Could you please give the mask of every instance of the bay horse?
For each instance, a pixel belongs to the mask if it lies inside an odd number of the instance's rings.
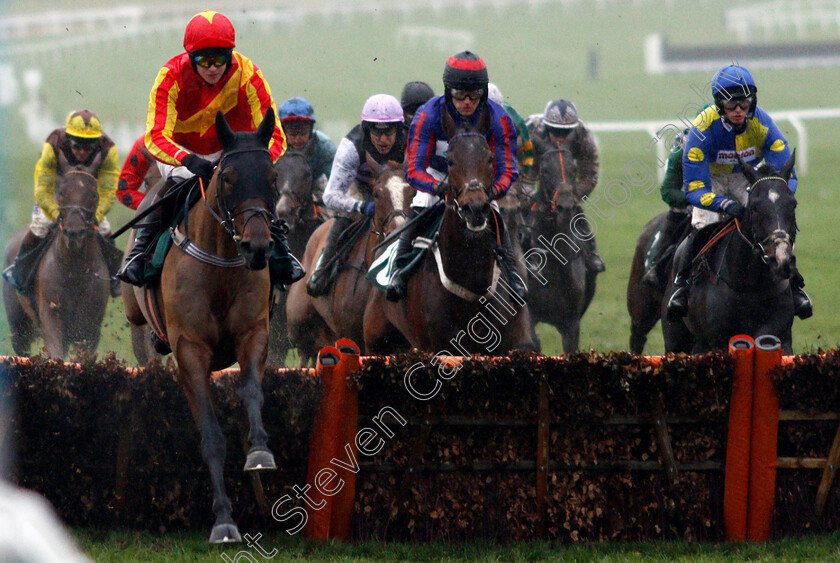
[[[530,228],[528,248],[524,257],[529,267],[530,277],[528,302],[533,322],[545,322],[555,327],[562,337],[563,351],[568,354],[578,351],[580,332],[580,322],[594,295],[597,275],[586,272],[583,242],[578,237],[579,222],[588,230],[588,224],[580,219],[581,208],[577,202],[572,181],[575,175],[575,164],[571,151],[564,145],[558,147],[544,142],[537,138],[534,142],[540,156],[539,189],[529,219]]]
[[[663,229],[668,221],[668,215],[672,211],[666,211],[657,215],[644,226],[637,240],[628,281],[626,305],[631,318],[631,333],[629,343],[631,353],[642,354],[647,340],[647,336],[660,319],[662,303],[673,259],[673,253],[662,256],[663,263],[658,265],[648,264],[648,255],[651,244],[655,243],[654,238],[660,237]],[[641,281],[650,267],[655,267],[666,273],[661,275],[657,286]],[[681,240],[686,232],[691,229],[690,220],[691,216],[689,212],[681,226],[676,240]]]
[[[778,172],[766,163],[756,170],[751,165],[738,161],[750,184],[744,220],[732,220],[715,244],[695,258],[695,270],[692,274],[687,316],[679,322],[668,322],[663,302],[661,317],[666,351],[700,353],[710,350],[725,350],[732,335],[743,334],[752,336],[773,335],[781,340],[784,353],[792,354],[791,330],[794,314],[793,300],[789,281],[795,261],[793,246],[796,228],[795,210],[797,202],[788,185],[795,159],[793,154]],[[665,295],[670,295],[672,280],[668,285]]]
[[[372,294],[379,293],[366,278],[367,270],[375,258],[374,249],[387,235],[405,224],[415,190],[406,181],[404,165],[392,162],[381,166],[368,155],[367,160],[376,177],[371,192],[375,203],[375,216],[370,220],[367,235],[358,238],[326,295],[314,298],[306,292],[306,283],[323,249],[332,219],[318,228],[308,242],[302,263],[307,271],[306,277],[291,286],[287,302],[288,337],[299,351],[301,367],[314,360],[319,350],[325,346],[332,345],[340,338],[348,338],[356,342],[364,341],[363,322],[367,303]],[[407,343],[396,333],[390,336],[399,349],[408,349]]]
[[[395,328],[414,347],[426,352],[459,355],[474,353],[485,355],[502,354],[514,349],[535,350],[528,305],[511,291],[499,274],[493,249],[498,239],[492,222],[498,219],[491,207],[490,193],[494,180],[494,156],[485,136],[490,127],[490,112],[484,107],[476,130],[459,129],[447,111],[443,111],[443,129],[449,139],[447,153],[448,177],[442,222],[434,243],[408,282],[406,299],[395,303],[385,300],[383,292],[376,291],[366,307],[364,322],[364,341],[368,353],[392,353]]]
[[[279,197],[276,207],[277,216],[288,224],[287,240],[292,254],[296,256],[303,256],[308,241],[318,226],[325,222],[332,215],[315,199],[314,188],[314,181],[308,161],[308,152],[288,150],[275,164]],[[286,304],[288,293],[283,291],[273,291],[270,320],[270,333],[268,363],[272,365],[284,365],[291,344],[287,335]]]
[[[3,286],[4,304],[11,331],[12,346],[17,355],[28,357],[31,345],[39,328],[42,335],[46,351],[50,358],[64,359],[71,345],[84,352],[95,353],[101,334],[101,326],[110,296],[110,276],[102,245],[95,215],[99,199],[97,179],[93,172],[99,168],[100,154],[90,166],[69,166],[63,153],[59,152],[60,167],[67,171],[56,180],[54,195],[59,211],[50,242],[35,270],[32,296],[24,297],[4,281]],[[7,266],[13,262],[29,226],[19,230],[5,247],[5,262]]]
[[[263,395],[261,385],[267,355],[270,282],[267,266],[274,244],[270,228],[275,219],[276,190],[275,173],[268,148],[275,126],[275,111],[269,110],[255,132],[233,132],[221,112],[217,112],[215,123],[217,135],[223,149],[221,159],[208,186],[201,182],[202,198],[189,211],[174,232],[183,236],[182,244],[173,245],[165,259],[159,281],[154,289],[133,288],[134,304],[126,303],[127,316],[132,324],[141,325],[148,321],[144,315],[137,316],[138,303],[146,313],[155,309],[177,363],[178,375],[201,435],[202,455],[210,471],[215,519],[209,539],[211,543],[241,541],[224,484],[223,467],[226,454],[225,440],[215,414],[211,398],[211,373],[239,362],[241,376],[239,392],[248,417],[250,449],[244,464],[244,471],[275,470],[276,465],[262,420]]]

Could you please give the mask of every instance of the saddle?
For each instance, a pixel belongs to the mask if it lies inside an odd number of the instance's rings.
[[[416,271],[418,266],[425,258],[430,249],[435,245],[444,216],[445,206],[441,205],[429,211],[427,216],[421,219],[422,223],[416,227],[415,233],[417,233],[412,244],[412,249],[404,259],[405,265],[402,269],[407,281]],[[398,240],[397,236],[373,262],[369,268],[366,277],[372,284],[382,291],[386,291],[393,273],[400,269],[395,262]],[[391,236],[398,234],[396,230]]]

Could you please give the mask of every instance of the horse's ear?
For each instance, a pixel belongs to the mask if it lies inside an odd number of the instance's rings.
[[[368,165],[371,169],[374,175],[374,177],[378,177],[381,173],[383,167],[372,157],[370,153],[366,151],[365,154],[366,161]]]
[[[794,165],[795,161],[796,149],[794,149],[790,157],[783,166],[780,172],[780,176],[784,178],[786,181],[790,179]]]
[[[105,154],[104,152],[100,150],[94,159],[89,167],[87,167],[87,171],[95,175],[94,171],[98,170],[104,158]]]
[[[257,137],[263,145],[268,146],[273,136],[275,128],[275,113],[273,108],[269,107],[264,117],[257,130]]]
[[[758,179],[757,171],[749,164],[744,162],[741,155],[736,153],[736,157],[739,165],[741,168],[743,173],[747,179],[751,183],[749,184],[754,184]]]
[[[448,139],[452,139],[456,132],[456,125],[454,120],[450,114],[445,103],[441,111],[442,115],[442,128]]]
[[[216,129],[217,137],[224,149],[226,149],[234,144],[235,140],[235,134],[227,122],[221,110],[218,110],[216,116]]]
[[[479,119],[477,132],[481,134],[486,136],[491,127],[491,110],[489,104],[484,104]]]

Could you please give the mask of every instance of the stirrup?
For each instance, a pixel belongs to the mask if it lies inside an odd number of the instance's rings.
[[[29,292],[26,290],[25,286],[19,283],[16,277],[15,272],[15,268],[14,263],[4,269],[2,273],[3,279],[14,289],[19,293],[24,296],[29,296]]]
[[[803,320],[810,318],[813,314],[813,306],[810,298],[802,287],[793,289],[794,313],[797,317]]]
[[[142,253],[138,253],[123,264],[115,275],[116,278],[126,283],[139,287],[143,287],[145,284],[144,274],[145,276],[145,267]],[[136,266],[135,262],[140,258],[140,264]]]
[[[666,316],[668,320],[674,322],[679,320],[686,316],[687,312],[688,289],[687,286],[683,286],[676,289],[671,296],[666,307]]]

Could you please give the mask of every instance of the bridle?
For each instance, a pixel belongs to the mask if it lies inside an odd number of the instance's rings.
[[[203,201],[205,206],[210,213],[223,227],[225,231],[238,245],[242,238],[236,231],[234,220],[237,216],[246,215],[242,228],[243,232],[249,222],[256,217],[260,217],[264,219],[269,227],[276,224],[278,220],[274,213],[275,202],[263,199],[267,207],[248,207],[234,212],[230,211],[231,206],[235,208],[237,204],[230,204],[222,193],[217,193],[217,198],[220,214],[216,213],[207,202],[205,194],[203,181],[200,180]],[[246,148],[231,150],[223,155],[216,170],[222,170],[225,160],[234,155],[246,153],[264,153],[270,160],[270,151],[266,148]]]
[[[64,205],[59,207],[59,214],[56,222],[62,230],[63,224],[66,219],[74,213],[79,213],[86,228],[94,227],[97,223],[95,216],[95,210],[90,209],[82,206],[74,205]],[[80,174],[93,179],[95,183],[98,182],[97,178],[92,174],[86,171],[80,170],[69,170],[62,176],[67,176],[71,174]]]
[[[736,219],[735,224],[740,235],[760,258],[764,264],[768,264],[770,259],[766,246],[767,244],[772,242],[773,247],[777,246],[782,243],[785,243],[792,247],[793,241],[792,237],[786,230],[779,228],[775,229],[768,235],[758,242],[752,242],[757,240],[757,236],[755,232],[755,225],[751,224],[751,236],[752,240],[743,233],[740,227],[740,222]],[[747,189],[747,193],[751,194],[753,190],[760,182],[770,180],[781,181],[787,188],[787,181],[783,178],[779,176],[766,176],[757,180]],[[796,228],[794,222],[794,229]]]
[[[446,195],[446,207],[455,211],[459,219],[466,222],[467,218],[464,214],[463,207],[459,204],[458,200],[465,192],[476,191],[480,190],[487,193],[487,187],[480,181],[474,179],[465,185],[457,186],[450,185]],[[477,132],[463,132],[455,135],[449,140],[450,146],[453,141],[459,138],[466,137],[480,137],[484,139],[484,135]],[[447,174],[443,181],[447,181],[449,177]]]

